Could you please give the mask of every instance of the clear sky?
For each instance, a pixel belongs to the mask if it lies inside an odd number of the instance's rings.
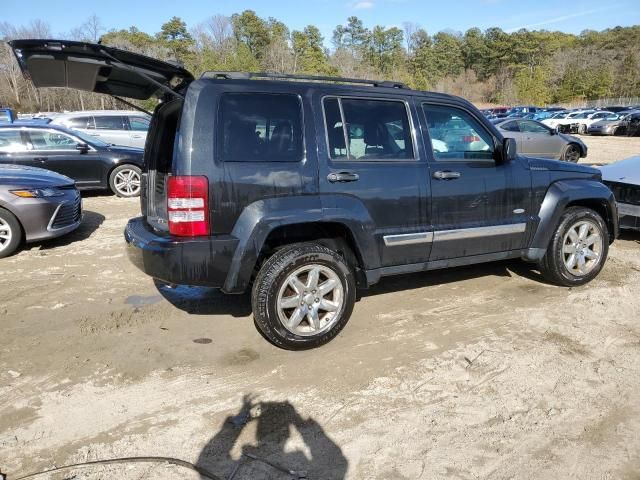
[[[495,25],[510,32],[520,28],[558,30],[574,33],[587,29],[599,30],[616,26],[628,26],[640,23],[640,0],[440,0],[436,1],[414,0],[204,0],[197,1],[176,0],[0,0],[0,20],[20,26],[38,18],[48,22],[57,36],[80,25],[91,14],[96,14],[107,29],[135,27],[154,34],[166,20],[175,15],[180,17],[192,26],[215,14],[229,15],[247,9],[253,9],[262,17],[274,17],[284,22],[292,29],[300,29],[311,23],[317,25],[325,36],[325,43],[329,45],[332,29],[352,15],[360,17],[368,28],[377,24],[388,26],[400,26],[406,21],[417,23],[431,33],[443,30],[463,31],[474,26],[484,29]]]

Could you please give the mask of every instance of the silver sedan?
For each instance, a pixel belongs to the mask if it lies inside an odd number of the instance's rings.
[[[32,242],[54,238],[75,230],[81,224],[81,197],[72,179],[50,171],[34,167],[0,164],[0,258],[8,256],[15,252],[23,241]]]
[[[510,137],[516,140],[519,153],[528,156],[544,158],[558,159],[576,163],[579,159],[587,156],[587,146],[579,138],[557,132],[557,130],[534,120],[506,118],[493,122],[505,137]]]

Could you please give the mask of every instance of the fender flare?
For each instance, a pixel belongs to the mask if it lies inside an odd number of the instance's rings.
[[[610,189],[600,181],[589,179],[569,179],[556,181],[550,185],[541,204],[538,215],[539,221],[528,249],[524,252],[523,259],[530,261],[539,261],[544,255],[561,217],[566,208],[576,203],[588,206],[597,204],[605,209],[608,218],[603,218],[610,230],[610,241],[614,240],[617,235],[618,227],[617,209],[614,196]]]
[[[378,268],[380,264],[380,257],[373,233],[374,223],[364,205],[357,198],[344,195],[302,196],[279,197],[257,201],[244,208],[233,229],[231,235],[239,240],[231,261],[230,267],[222,290],[226,293],[243,293],[247,288],[264,244],[270,233],[276,228],[288,225],[318,223],[339,223],[345,226],[351,233],[359,252],[353,252],[362,259],[364,269]]]

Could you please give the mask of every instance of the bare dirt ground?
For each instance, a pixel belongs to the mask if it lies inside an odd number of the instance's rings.
[[[387,279],[363,294],[346,329],[328,346],[308,352],[285,352],[270,345],[254,329],[247,296],[227,297],[203,288],[168,289],[155,283],[127,262],[122,235],[126,220],[138,213],[138,201],[93,194],[84,200],[85,220],[80,230],[65,238],[29,248],[0,263],[0,469],[13,477],[66,464],[117,457],[166,456],[184,459],[227,479],[294,478],[261,461],[266,460],[316,479],[640,479],[640,234],[626,234],[611,247],[609,261],[598,279],[583,288],[567,289],[547,285],[529,265],[514,261]],[[199,478],[185,469],[164,464],[135,464],[94,467],[37,478]],[[638,139],[595,139],[585,137],[590,147],[589,162],[640,153]]]
[[[588,154],[586,158],[581,159],[579,163],[594,164],[606,164],[635,155],[640,155],[640,137],[626,137],[614,136],[616,137],[579,135],[578,137],[588,145]]]

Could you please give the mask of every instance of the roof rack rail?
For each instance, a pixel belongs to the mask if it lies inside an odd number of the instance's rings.
[[[201,78],[214,79],[240,80],[257,79],[304,80],[310,81],[325,82],[349,83],[391,88],[408,88],[405,84],[400,82],[362,79],[340,77],[290,74],[285,74],[266,72],[247,72],[225,71],[207,71],[202,74]]]

